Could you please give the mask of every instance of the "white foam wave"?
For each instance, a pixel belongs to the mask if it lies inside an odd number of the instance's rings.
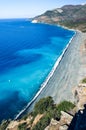
[[[19,118],[23,113],[24,111],[25,113],[25,111],[36,99],[40,94],[42,91],[46,86],[48,82],[53,75],[56,69],[64,55],[70,44],[74,37],[75,37],[76,33],[75,31],[75,33],[71,39],[70,39],[69,43],[68,43],[60,56],[57,60],[49,74],[41,86],[40,90],[39,90],[35,96],[31,101],[32,102],[29,102],[25,108],[21,111],[20,112],[15,118],[15,120]]]

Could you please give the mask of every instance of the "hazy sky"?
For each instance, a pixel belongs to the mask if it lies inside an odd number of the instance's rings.
[[[0,18],[21,18],[19,17],[23,18],[26,17],[26,18],[35,16],[40,14],[44,12],[49,9],[53,9],[59,7],[60,7],[67,4],[79,4],[86,3],[86,0],[0,0]]]

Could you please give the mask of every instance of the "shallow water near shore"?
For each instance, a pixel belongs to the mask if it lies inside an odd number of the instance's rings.
[[[41,85],[45,80],[55,63],[69,42],[71,38],[74,34],[75,32],[64,29],[60,27],[50,25],[42,24],[34,24],[29,21],[27,21],[24,19],[13,19],[11,20],[0,20],[0,121],[3,119],[14,118],[33,98],[39,90],[41,86]]]

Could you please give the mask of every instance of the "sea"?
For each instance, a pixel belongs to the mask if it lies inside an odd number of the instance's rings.
[[[33,23],[27,19],[1,19],[0,22],[0,122],[4,119],[13,119],[17,117],[19,113],[21,114],[23,109],[24,111],[30,105],[31,101],[34,101],[40,93],[40,89],[42,92],[42,88],[46,86],[47,85],[43,86],[46,81],[46,79],[49,79],[50,73],[55,64],[64,51],[73,36],[74,36],[75,32],[63,28],[59,26],[50,25],[46,24],[38,23]]]

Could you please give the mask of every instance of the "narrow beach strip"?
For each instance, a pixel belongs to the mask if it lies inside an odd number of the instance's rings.
[[[41,83],[41,86],[39,90],[35,96],[31,101],[32,102],[29,102],[25,108],[18,113],[20,114],[16,114],[18,115],[13,119],[17,120],[30,106],[37,98],[41,93],[46,86],[49,81],[53,75],[55,71],[62,59],[64,55],[67,50],[73,39],[76,35],[76,31],[74,34],[64,49],[62,53],[57,60],[54,65],[52,69],[47,77],[43,83],[42,85]]]

